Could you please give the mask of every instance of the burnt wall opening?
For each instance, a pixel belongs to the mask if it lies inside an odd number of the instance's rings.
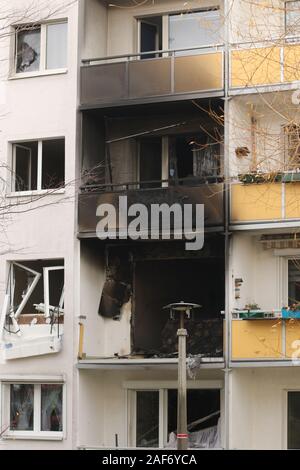
[[[148,354],[177,355],[177,335],[178,321],[170,319],[169,312],[162,309],[167,304],[181,301],[197,303],[203,306],[194,312],[191,319],[185,323],[188,332],[187,349],[187,354],[201,354],[205,356],[222,356],[223,330],[223,324],[221,312],[224,308],[225,291],[224,286],[224,257],[213,257],[211,258],[189,259],[171,259],[141,260],[135,262],[134,277],[134,306],[133,329],[133,352]]]

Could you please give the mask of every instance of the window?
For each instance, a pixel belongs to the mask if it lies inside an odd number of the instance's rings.
[[[220,9],[212,9],[203,11],[182,13],[169,16],[169,49],[191,48],[198,46],[220,44],[222,41],[221,33],[222,29],[220,13]],[[184,51],[177,53],[186,55],[189,51]],[[190,51],[191,55],[194,51]]]
[[[50,70],[58,70],[66,68],[67,64],[67,22],[57,22],[38,25],[33,24],[16,26],[16,54],[15,69],[16,73],[38,72]]]
[[[130,441],[129,445],[136,447],[152,448],[163,447],[176,447],[177,407],[177,389],[173,388],[159,388],[150,390],[144,389],[130,390],[129,395],[130,404],[131,408],[129,421],[134,420],[134,423],[129,422],[129,428],[132,433],[130,437]],[[199,448],[208,447],[220,447],[220,389],[201,389],[193,388],[187,390],[187,416],[189,436],[189,447]]]
[[[285,34],[287,39],[292,42],[298,40],[300,37],[300,0],[296,1],[285,1]]]
[[[18,142],[13,144],[12,186],[12,191],[17,192],[52,189],[60,188],[64,186],[65,172],[65,139],[50,139],[52,140]]]
[[[3,425],[6,430],[4,435],[16,437],[26,435],[29,437],[38,434],[45,437],[50,436],[62,438],[63,426],[64,387],[62,383],[44,383],[40,384],[22,383],[11,383],[9,384],[4,384],[3,396],[4,412],[4,421]]]
[[[287,445],[288,449],[300,449],[300,391],[288,391],[288,413],[287,420],[288,418],[287,428],[288,436],[287,441]]]
[[[295,170],[300,168],[300,126],[298,125],[292,124],[284,127],[285,141],[285,170]]]
[[[138,19],[139,31],[139,51],[145,53],[158,50],[177,49],[184,49],[193,48],[199,46],[211,46],[223,43],[223,28],[220,10],[217,6],[209,9],[198,11],[188,11],[174,14],[157,16],[149,16]],[[161,57],[161,54],[146,54],[140,57],[143,59]],[[177,52],[176,55],[184,55],[197,53],[197,51],[185,51]]]
[[[57,325],[59,334],[59,324],[63,323],[64,309],[64,264],[63,260],[54,260],[24,261],[20,263],[15,261],[10,263],[5,299],[2,312],[6,315],[0,328],[0,336],[3,328],[5,332],[20,336],[19,318],[22,314],[22,323],[26,323],[26,315],[29,322],[39,314],[39,324],[45,323],[49,323],[49,328],[53,331],[53,325]]]
[[[153,51],[162,50],[162,16],[159,17],[148,17],[140,19],[140,52],[144,53]],[[157,57],[157,55],[153,54],[146,54],[141,56],[141,59],[147,59]]]
[[[288,260],[288,300],[289,306],[296,304],[300,304],[300,260],[298,259],[292,259]]]

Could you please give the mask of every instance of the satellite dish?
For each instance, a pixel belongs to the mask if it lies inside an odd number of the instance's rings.
[[[299,105],[300,103],[300,89],[295,90],[292,94],[292,98],[291,99],[293,104],[295,105]]]

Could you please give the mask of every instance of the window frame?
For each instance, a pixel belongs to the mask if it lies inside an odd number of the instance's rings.
[[[298,1],[299,3],[299,15],[300,13],[300,1],[298,0],[285,0],[284,3],[284,37],[287,43],[296,43],[300,42],[300,32],[299,30],[299,34],[292,34],[288,32],[287,31],[287,11],[290,9],[287,9],[288,4],[292,2],[293,1]],[[299,27],[300,29],[300,25],[299,23]]]
[[[27,78],[42,75],[47,75],[56,74],[67,73],[68,69],[68,28],[69,24],[68,22],[68,18],[62,18],[45,22],[27,23],[21,24],[17,24],[12,26],[13,30],[13,45],[12,52],[13,58],[11,66],[12,69],[10,75],[9,79]],[[17,62],[18,40],[18,33],[22,32],[22,28],[26,28],[26,26],[30,26],[34,27],[40,27],[40,59],[39,70],[34,71],[22,72],[17,72]],[[66,66],[61,68],[47,69],[47,27],[50,25],[55,25],[58,24],[67,24],[67,40],[66,47],[67,55]]]
[[[10,157],[11,164],[9,165],[10,169],[10,182],[7,195],[10,196],[28,196],[36,194],[45,194],[49,193],[54,194],[62,193],[65,191],[66,177],[66,136],[56,136],[54,137],[38,138],[34,139],[20,140],[10,142],[11,150],[11,159]],[[42,186],[43,153],[43,142],[52,140],[64,140],[64,183],[61,187],[55,188],[49,188],[43,189]],[[16,190],[16,182],[15,178],[16,164],[16,151],[17,147],[24,147],[25,142],[37,142],[38,146],[37,159],[37,188],[23,191]]]
[[[141,45],[141,22],[143,21],[147,22],[148,18],[150,22],[152,17],[156,17],[161,16],[162,20],[162,52],[169,49],[169,20],[170,16],[184,14],[189,14],[205,12],[214,10],[218,10],[222,14],[221,4],[216,5],[206,6],[201,7],[189,8],[183,11],[175,9],[174,11],[167,11],[142,15],[135,15],[136,29],[135,27],[136,35],[136,54],[140,53]],[[218,46],[222,46],[224,44],[224,40],[223,43],[212,44],[207,47],[214,48]],[[164,53],[161,57],[166,57],[170,54]],[[141,57],[138,58],[141,60]]]
[[[125,390],[126,427],[127,443],[128,448],[143,449],[142,447],[136,447],[136,392],[141,391],[157,391],[159,394],[159,435],[158,437],[159,445],[158,449],[164,449],[167,442],[168,436],[168,389],[177,389],[178,385],[176,380],[172,380],[170,381],[132,381],[124,382],[123,387]],[[224,387],[223,381],[219,380],[189,380],[187,383],[187,389],[207,390],[212,389],[219,389],[220,393],[220,409],[221,431],[221,442],[223,442],[224,434],[223,427],[224,405],[223,393]],[[150,447],[146,449],[155,449]]]
[[[64,380],[59,379],[38,381],[32,380],[12,380],[2,381],[1,391],[2,398],[1,402],[2,406],[1,421],[1,429],[5,428],[2,437],[4,439],[48,440],[64,440],[66,437],[66,385]],[[34,385],[33,416],[33,431],[27,431],[23,430],[18,431],[10,429],[10,407],[11,403],[10,386],[15,384],[30,385]],[[41,431],[41,385],[62,385],[62,431]]]

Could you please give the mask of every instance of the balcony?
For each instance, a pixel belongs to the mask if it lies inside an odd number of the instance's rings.
[[[300,207],[299,203],[300,197],[300,181],[285,183],[280,182],[241,184],[243,183],[233,183],[231,186],[231,224],[263,222],[283,222],[292,221],[300,218]]]
[[[299,349],[297,344],[300,334],[300,320],[292,318],[288,319],[280,318],[272,318],[266,319],[263,318],[259,319],[232,319],[232,336],[231,357],[232,361],[240,361],[244,362],[255,361],[283,361],[290,362]]]
[[[204,217],[205,227],[217,227],[222,228],[224,222],[223,199],[223,187],[222,178],[217,178],[218,182],[206,183],[201,183],[187,179],[178,180],[176,185],[170,180],[143,182],[143,189],[139,189],[139,182],[116,184],[111,185],[109,184],[99,186],[95,185],[85,186],[81,188],[81,192],[79,196],[78,228],[80,237],[96,237],[96,227],[98,220],[96,214],[96,210],[99,205],[109,203],[113,205],[117,212],[119,205],[119,196],[127,196],[127,202],[128,206],[136,203],[143,204],[150,210],[151,204],[161,204],[165,203],[170,206],[175,203],[180,204],[204,204]],[[119,225],[119,221],[117,221],[117,230],[121,231],[123,227]],[[193,227],[195,227],[195,222],[193,219]]]
[[[286,43],[282,44],[282,38],[271,42],[239,44],[233,47],[230,53],[230,85],[231,91],[236,93],[238,89],[253,88],[260,86],[269,86],[285,84],[287,85],[299,80],[300,76],[298,64],[300,59],[300,44]]]
[[[213,47],[205,46],[189,48],[161,50],[144,53],[114,56],[83,60],[83,65],[81,69],[81,83],[80,102],[82,108],[88,108],[138,102],[147,102],[172,99],[175,97],[222,96],[224,84],[223,74],[224,66],[224,59],[223,46],[218,45]]]

